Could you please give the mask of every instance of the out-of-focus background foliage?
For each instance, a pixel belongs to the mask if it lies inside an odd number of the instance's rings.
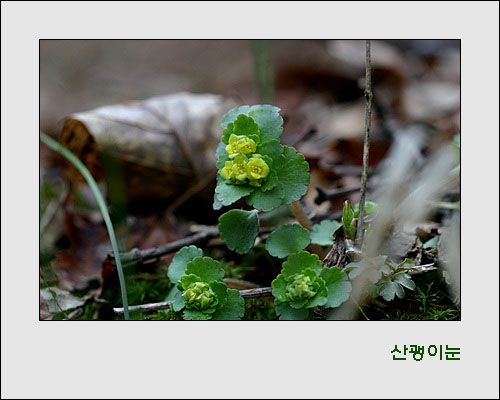
[[[330,202],[314,203],[317,185],[325,189],[359,186],[364,124],[364,89],[365,41],[327,40],[273,40],[269,41],[221,40],[41,40],[40,45],[40,128],[63,143],[78,155],[91,171],[105,193],[123,250],[148,248],[176,240],[215,224],[219,215],[227,210],[212,211],[212,198],[215,181],[215,159],[211,159],[221,133],[217,126],[221,115],[236,105],[271,102],[281,108],[284,121],[283,143],[292,146],[305,155],[311,167],[311,186],[304,200],[310,212],[334,218],[346,197],[355,202],[359,197],[356,192]],[[106,261],[111,248],[102,218],[92,194],[79,176],[57,155],[40,144],[40,244],[41,300],[40,319],[113,319],[111,307],[120,305],[118,283],[113,265]],[[397,131],[415,126],[425,134],[422,155],[430,153],[460,132],[460,42],[455,40],[387,40],[371,42],[374,103],[370,165],[374,168],[386,154]],[[208,253],[223,260],[227,278],[232,279],[234,288],[241,279],[265,286],[276,276],[280,267],[263,252],[238,258],[214,239],[207,248]],[[170,286],[165,271],[172,254],[153,263],[131,267],[126,271],[130,305],[166,299]],[[433,315],[439,307],[415,310],[401,307],[400,313],[389,318],[412,319],[417,311],[422,319],[456,319],[457,312],[444,307],[445,315]],[[246,319],[268,319],[276,317],[264,298],[247,302]],[[440,306],[440,290],[418,294]],[[148,318],[169,318],[165,310]],[[433,280],[426,277],[422,287],[432,285]],[[382,306],[375,316],[385,318]]]

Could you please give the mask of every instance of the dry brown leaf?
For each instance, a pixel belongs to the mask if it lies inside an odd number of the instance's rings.
[[[118,161],[122,168],[128,205],[139,203],[146,204],[149,199],[157,202],[173,200],[198,180],[213,172],[215,168],[214,153],[221,134],[220,129],[220,120],[222,115],[234,106],[233,102],[221,96],[209,94],[178,93],[171,95],[103,107],[90,111],[73,114],[66,119],[60,141],[80,158],[96,178],[102,177],[101,155],[104,154]],[[68,167],[66,175],[69,180],[82,180],[72,167]]]

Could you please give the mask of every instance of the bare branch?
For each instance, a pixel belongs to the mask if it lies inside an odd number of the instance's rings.
[[[356,244],[361,248],[363,240],[364,230],[364,212],[366,192],[368,164],[369,158],[370,133],[371,123],[371,106],[372,100],[371,77],[371,65],[370,40],[366,40],[366,51],[365,72],[366,76],[365,89],[364,93],[366,102],[365,107],[365,130],[364,137],[363,160],[363,167],[361,179],[361,188],[359,206],[359,214],[356,240]]]
[[[136,311],[147,312],[161,310],[170,308],[171,301],[163,301],[165,302],[152,303],[134,306],[129,306],[129,312]],[[241,296],[244,298],[249,298],[268,297],[272,296],[272,287],[264,287],[262,288],[257,288],[239,291]],[[119,315],[123,314],[123,307],[113,308],[114,313]]]
[[[169,243],[160,246],[142,250],[134,249],[129,252],[120,254],[123,263],[137,263],[152,259],[155,259],[178,250],[182,247],[202,243],[211,239],[219,236],[219,232],[216,226],[209,230]],[[110,253],[107,258],[114,261],[114,254]]]

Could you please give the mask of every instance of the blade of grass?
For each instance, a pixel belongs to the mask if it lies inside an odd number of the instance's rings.
[[[84,177],[93,193],[97,201],[109,234],[115,258],[119,279],[125,320],[129,319],[127,294],[123,270],[120,258],[119,250],[114,230],[106,204],[93,177],[83,163],[70,151],[44,133],[40,131],[40,140],[50,148],[60,154],[73,164]]]

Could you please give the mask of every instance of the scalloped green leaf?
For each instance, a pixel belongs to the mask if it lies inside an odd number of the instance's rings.
[[[327,300],[323,307],[331,308],[338,307],[348,299],[352,290],[352,286],[348,279],[347,274],[339,269],[338,267],[334,267],[330,268],[323,268],[320,275],[325,282],[328,291]]]
[[[188,263],[198,257],[201,257],[203,254],[202,250],[195,246],[191,245],[182,248],[177,252],[168,268],[168,272],[167,274],[170,280],[173,284],[177,284],[177,283],[185,273],[186,268]]]
[[[241,296],[238,290],[232,289],[227,289],[227,299],[212,315],[212,320],[239,320],[243,317],[245,310],[244,304],[244,300]]]
[[[198,275],[192,274],[187,274],[183,276],[182,276],[178,284],[180,290],[185,290],[192,284],[201,281],[201,279]]]
[[[219,182],[215,190],[216,196],[214,198],[224,206],[227,206],[232,204],[241,198],[250,195],[254,189],[254,188],[248,185],[237,185],[229,184],[225,182]]]
[[[266,155],[271,158],[272,164],[279,163],[285,147],[281,145],[278,140],[270,140],[257,146],[257,153],[264,155]]]
[[[181,310],[185,307],[185,300],[181,292],[177,292],[171,304],[172,309],[177,312]]]
[[[310,181],[309,168],[309,164],[305,161],[305,157],[301,154],[297,153],[295,149],[284,145],[283,153],[281,157],[281,162],[276,165],[273,165],[273,168],[276,172],[277,179],[283,188],[283,192],[282,204],[289,204],[300,199],[306,192]]]
[[[282,205],[282,199],[284,190],[279,182],[275,182],[276,186],[272,189],[265,192],[258,190],[254,190],[246,199],[248,204],[258,210],[266,212],[271,210],[281,205]]]
[[[236,135],[240,135],[249,136],[256,135],[260,137],[259,127],[252,117],[250,117],[244,114],[241,114],[235,119],[234,124],[233,133]]]
[[[248,114],[258,125],[260,132],[261,142],[266,142],[273,139],[279,139],[283,131],[283,119],[279,113],[280,109],[277,107],[269,105],[258,105],[250,107]]]
[[[185,273],[187,275],[192,274],[198,276],[202,282],[208,283],[213,281],[220,280],[224,277],[224,272],[219,262],[209,257],[198,257],[188,263]]]
[[[235,251],[239,254],[246,254],[253,246],[259,230],[259,219],[256,211],[234,210],[230,210],[219,217],[219,223],[218,228],[221,234],[221,239],[227,246],[231,250]]]
[[[221,281],[214,281],[209,284],[209,286],[215,294],[219,302],[219,304],[224,304],[226,301],[228,297],[228,289],[226,285]]]
[[[222,122],[221,126],[224,132],[229,126],[229,129],[224,133],[223,142],[227,144],[228,138],[235,128],[235,120],[242,114],[252,118],[257,125],[260,133],[260,139],[261,143],[274,139],[279,139],[283,131],[283,120],[279,113],[280,109],[277,107],[269,105],[255,105],[251,106],[245,105],[231,110],[222,117]],[[233,127],[229,125],[233,123]]]
[[[212,314],[205,313],[202,311],[197,310],[193,309],[185,309],[183,313],[183,316],[185,320],[208,320],[210,319]]]
[[[280,274],[273,280],[271,284],[272,288],[272,293],[275,298],[281,302],[285,302],[287,300],[286,297],[286,288],[287,282],[284,276]]]
[[[221,140],[218,145],[216,151],[216,159],[218,162],[221,156],[226,156],[228,161],[229,159],[229,157],[227,157],[227,153],[225,149],[226,147],[226,146]],[[223,162],[219,168],[219,166],[218,164],[217,166],[219,169],[225,166]],[[226,161],[225,159],[224,162]]]
[[[249,105],[245,105],[229,110],[222,118],[222,122],[221,126],[224,131],[227,127],[229,123],[233,123],[239,114],[243,114],[248,115],[248,111],[250,110],[250,106]]]
[[[279,317],[280,320],[311,320],[311,313],[310,309],[305,308],[301,309],[295,309],[291,307],[288,303],[276,303],[276,313]]]
[[[333,245],[333,233],[342,225],[338,221],[332,220],[324,220],[319,224],[313,225],[311,233],[311,243],[316,245],[327,246]]]
[[[316,254],[312,254],[306,251],[302,251],[298,253],[290,255],[284,263],[281,273],[285,278],[287,278],[297,273],[301,273],[304,269],[309,268],[313,269],[319,273],[322,268],[322,263],[319,258]]]
[[[268,252],[273,256],[281,258],[284,258],[291,254],[296,253],[309,245],[311,240],[309,231],[298,224],[287,224],[282,226],[281,226],[272,232],[267,239],[265,247]]]

